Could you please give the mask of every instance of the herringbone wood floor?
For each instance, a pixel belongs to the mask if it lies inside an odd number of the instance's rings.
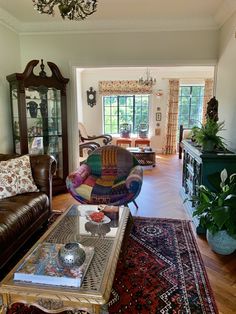
[[[133,215],[155,217],[164,217],[182,219],[190,219],[184,209],[182,200],[179,195],[179,191],[181,186],[182,161],[178,159],[177,155],[172,156],[158,155],[156,168],[146,169],[144,172],[144,180],[142,189],[137,201],[139,208],[137,212],[131,203],[130,208]],[[236,314],[236,253],[226,256],[221,256],[211,251],[204,237],[196,236],[197,241],[208,275],[218,307],[220,313],[225,314]],[[68,194],[53,197],[53,208],[60,211],[67,208],[69,205],[78,203]]]

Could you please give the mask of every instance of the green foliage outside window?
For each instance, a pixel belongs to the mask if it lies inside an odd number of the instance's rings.
[[[198,86],[200,85],[196,86],[180,86],[179,97],[179,108],[178,123],[179,125],[183,125],[184,128],[192,128],[193,126],[200,125],[200,124],[202,120],[202,111],[204,92],[204,86]]]
[[[140,123],[145,123],[149,124],[149,105],[150,99],[149,95],[123,95],[119,96],[103,96],[103,104],[104,126],[104,133],[113,134],[119,134],[120,125],[124,123],[129,123],[131,126],[133,134],[138,134],[138,130]]]

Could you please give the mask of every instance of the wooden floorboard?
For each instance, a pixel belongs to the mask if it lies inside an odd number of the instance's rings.
[[[181,197],[180,199],[179,191],[181,186],[182,174],[182,160],[179,160],[177,155],[157,155],[156,160],[156,167],[145,168],[144,173],[144,177],[142,189],[140,194],[136,200],[140,209],[137,210],[133,204],[129,206],[133,215],[139,216],[168,218],[185,219],[192,220],[185,211]],[[206,268],[211,286],[218,306],[219,312],[223,314],[236,314],[236,253],[226,256],[222,256],[215,253],[210,249],[204,237],[195,236]],[[53,197],[53,208],[60,211],[65,209],[72,204],[78,204],[69,194],[64,194]]]

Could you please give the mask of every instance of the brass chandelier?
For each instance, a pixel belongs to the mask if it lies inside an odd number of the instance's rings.
[[[73,20],[83,20],[88,16],[92,14],[96,11],[97,4],[97,0],[32,0],[34,4],[34,8],[41,14],[45,14],[52,15],[52,17],[55,13],[55,6],[58,6],[58,8],[63,19],[68,18],[66,19]]]
[[[152,78],[150,74],[150,71],[147,67],[146,72],[146,76],[145,78],[141,77],[139,80],[139,83],[140,85],[151,86],[151,87],[156,84],[156,78]]]

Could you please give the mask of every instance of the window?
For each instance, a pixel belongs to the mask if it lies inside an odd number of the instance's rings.
[[[122,95],[116,96],[103,96],[103,102],[104,124],[104,133],[113,134],[119,134],[119,129],[120,125],[124,123],[128,123],[131,125],[131,129],[133,134],[138,134],[138,130],[140,123],[145,123],[149,124],[149,109],[150,95]]]
[[[200,125],[202,118],[203,99],[204,95],[204,86],[198,86],[180,86],[179,97],[179,108],[178,123],[179,125],[183,125],[184,128],[191,128],[196,125]]]

